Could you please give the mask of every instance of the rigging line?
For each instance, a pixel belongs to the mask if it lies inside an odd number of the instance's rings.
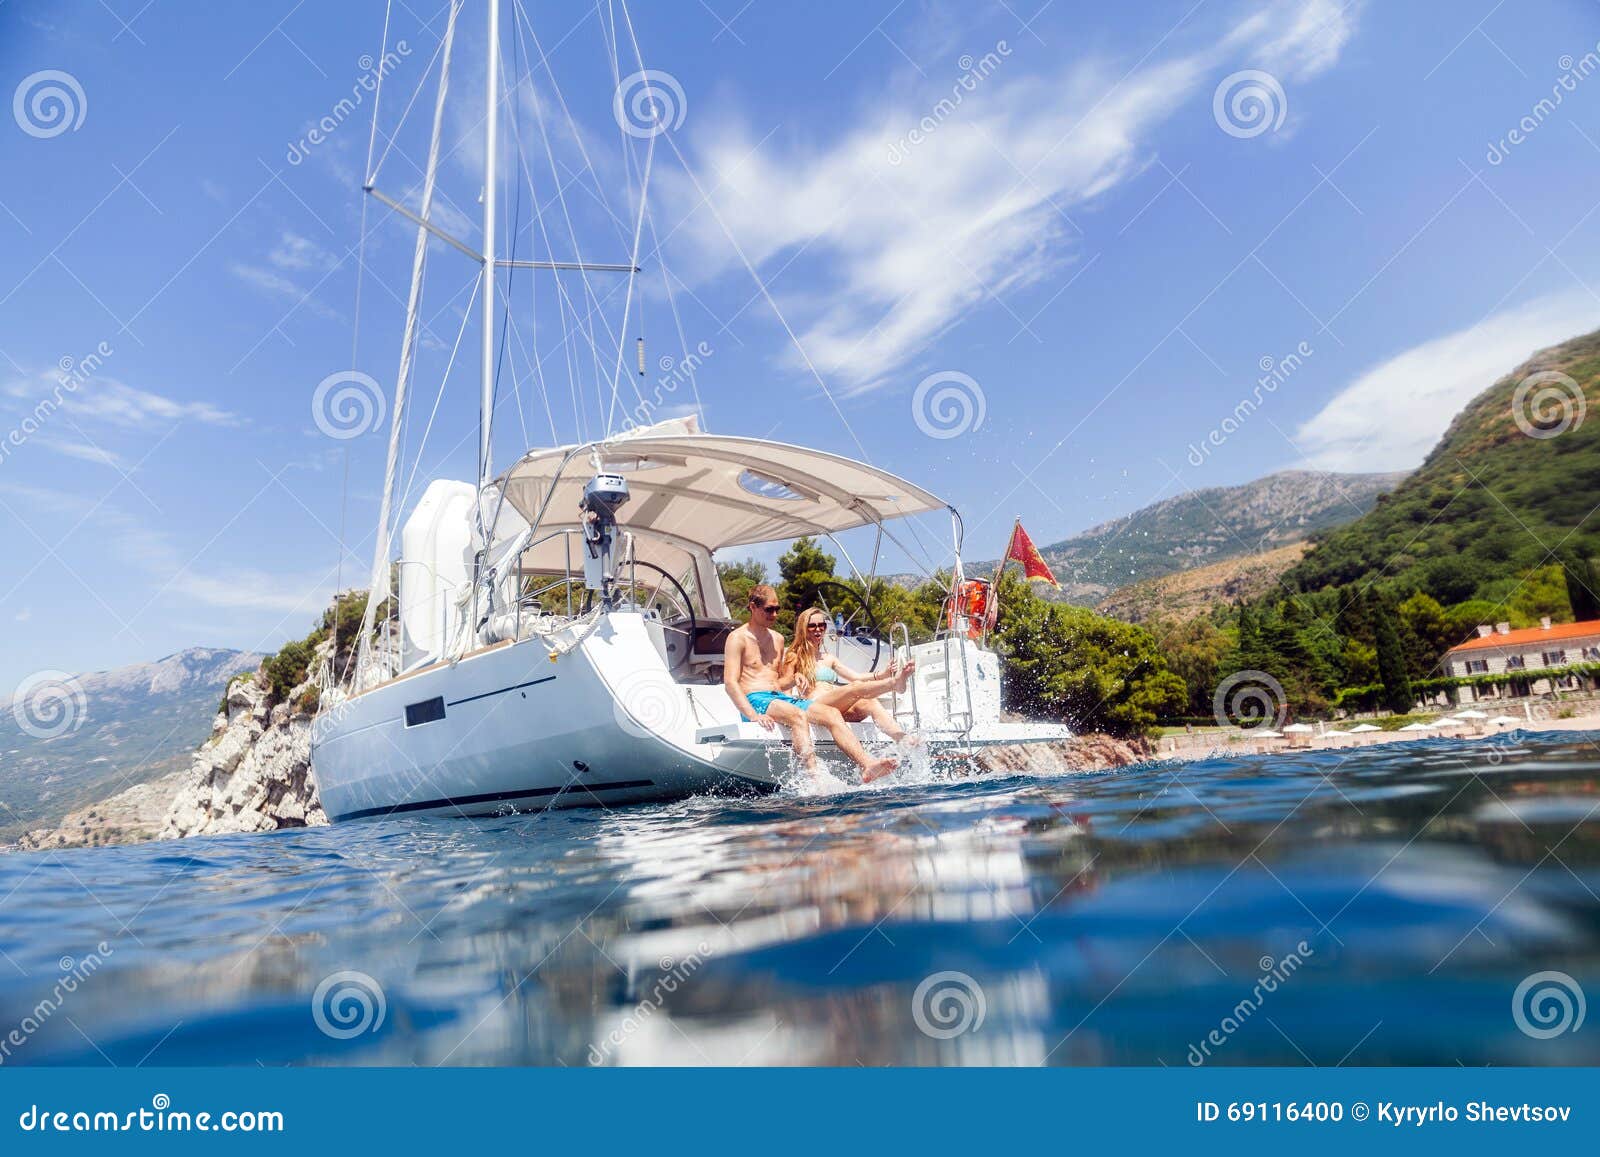
[[[850,436],[863,460],[872,465],[871,458],[857,433],[819,372],[805,348],[750,259],[731,231],[717,208],[670,134],[664,134],[684,170],[748,272],[804,362],[807,369]]]
[[[638,192],[638,212],[633,228],[630,265],[617,348],[617,358],[611,381],[611,402],[604,433],[608,437],[612,434],[616,408],[620,398],[620,381],[624,357],[630,311],[633,302],[643,221],[647,206],[648,184],[657,133],[648,138],[646,161]],[[614,5],[608,0],[607,9],[610,20],[610,34],[608,38],[605,22],[600,22],[602,38],[606,43],[615,92],[621,92],[620,43],[617,37]],[[616,117],[620,147],[627,173],[631,176],[639,172],[636,148],[630,148],[623,117]],[[630,373],[629,380],[640,403],[637,413],[649,417],[649,407],[638,384]]]
[[[619,241],[626,245],[626,232],[620,217],[611,209],[606,191],[588,154],[583,137],[572,115],[531,20],[523,7],[522,0],[514,0],[515,6],[522,19],[517,25],[519,33],[524,21],[540,58],[539,62],[543,67],[569,126],[569,131],[584,161],[585,169],[592,178],[599,203],[616,225]]]
[[[385,70],[383,64],[387,54],[387,39],[394,0],[387,0],[381,38],[381,50],[377,59],[379,73],[374,95],[373,109],[369,134],[369,144],[363,173],[370,179],[372,175],[372,161],[376,141],[382,86]]]
[[[517,271],[514,264],[507,268],[507,279],[501,329],[491,392],[491,412],[497,409],[501,373],[507,354],[507,336],[510,330],[513,310],[513,294]],[[522,197],[522,182],[518,179],[515,183],[515,197],[513,213],[509,226],[509,243],[507,247],[507,259],[512,262],[517,261],[517,246],[520,234],[520,212]],[[521,151],[517,102],[514,98],[507,102],[504,90],[500,95],[501,102],[509,104],[512,123],[512,137],[520,159]],[[517,404],[524,446],[529,442],[525,416],[513,367],[512,376],[512,392]],[[501,54],[500,69],[503,78],[507,75],[503,58],[503,46],[497,43],[497,52]],[[515,40],[512,76],[518,76]],[[519,85],[513,85],[509,92],[514,93]],[[492,262],[488,265],[493,276]]]
[[[697,413],[704,430],[704,408],[698,388],[697,377],[690,356],[687,340],[682,321],[676,302],[666,264],[661,252],[661,244],[652,210],[648,215],[656,259],[662,273],[663,284],[676,331],[680,344],[680,364],[689,364],[688,374]]]
[[[710,193],[705,190],[671,133],[665,133],[669,144],[683,169],[734,249],[805,364],[808,370],[854,443],[863,460],[870,464],[872,460],[861,440],[762,278],[725,221]],[[638,68],[645,70],[637,37],[626,0],[617,0],[620,5]],[[908,526],[921,544],[921,532],[913,520]]]
[[[537,194],[528,172],[520,129],[521,97],[525,82],[537,102],[537,95],[532,88],[531,73],[523,71],[522,61],[525,51],[515,8],[513,14],[513,68],[509,74],[514,79],[510,89],[513,136],[518,162],[518,196],[510,247],[513,260],[521,237],[520,212],[522,178],[526,175],[532,216],[538,217],[539,209]],[[536,360],[529,355],[523,343],[520,328],[515,324],[508,279],[506,314],[509,333],[516,339],[518,349],[532,368],[529,377],[532,387],[539,392],[550,425],[552,446],[560,443],[542,373]],[[538,335],[538,276],[529,276],[528,281],[531,300],[529,314],[533,347],[537,351]],[[516,394],[525,447],[531,443],[524,412],[521,385],[516,385]],[[513,364],[513,383],[518,379]]]
[[[531,367],[536,364],[536,360],[529,352],[523,341],[520,327],[513,323],[510,333],[517,349],[530,367],[529,377],[532,381],[536,376]],[[550,430],[552,446],[560,445],[560,439],[547,397],[543,399]],[[525,446],[531,446],[532,442],[527,430],[520,388],[515,395],[518,401],[519,417],[521,417]],[[514,383],[517,379],[515,355],[508,347],[507,354],[512,360],[512,376]]]
[[[390,594],[389,554],[392,541],[390,522],[397,467],[397,455],[405,419],[407,385],[412,372],[417,336],[420,297],[425,275],[428,231],[419,224],[413,257],[412,276],[395,391],[394,406],[385,470],[368,603],[363,616],[360,646],[365,659],[377,604]],[[449,76],[450,57],[457,17],[461,7],[460,0],[454,0],[451,6],[441,52],[440,73],[429,152],[425,172],[420,216],[425,222],[429,216],[437,173]],[[364,665],[358,662],[357,674],[358,680]]]
[[[538,123],[557,198],[576,260],[581,263],[583,259],[582,250],[562,186],[560,175],[544,118],[539,116]],[[591,347],[596,377],[597,402],[604,408],[603,398],[598,394],[599,386],[605,375],[600,359],[599,344],[595,341],[592,322],[587,334]],[[586,269],[580,268],[579,272],[588,302],[599,303]],[[602,312],[599,317],[608,337],[619,343],[625,341],[625,335],[614,334]],[[538,45],[537,37],[530,26],[530,33]],[[595,314],[591,307],[589,318]],[[551,72],[552,84],[556,83]],[[543,222],[543,214],[538,217]]]
[[[416,88],[408,101],[392,134],[383,134],[386,144],[385,150],[379,158],[375,168],[370,166],[366,184],[375,184],[379,173],[389,154],[393,149],[413,106],[420,95],[444,47],[444,43],[441,39],[427,67],[418,80]],[[376,120],[373,128],[376,133]]]
[[[627,286],[621,325],[622,338],[618,342],[617,358],[612,381],[612,410],[607,419],[607,437],[612,433],[611,422],[619,396],[630,310],[637,272],[630,272],[627,276]],[[640,189],[640,202],[629,263],[632,270],[637,270],[637,266],[655,142],[655,136],[651,136]],[[638,385],[634,383],[635,392],[639,395],[642,406],[646,404]]]
[[[481,284],[481,277],[471,279],[472,294],[462,315],[462,320],[449,358],[439,380],[439,388],[417,448],[417,454],[404,486],[399,506],[402,510],[407,506],[421,462],[422,454],[425,449],[462,341],[472,314]]]

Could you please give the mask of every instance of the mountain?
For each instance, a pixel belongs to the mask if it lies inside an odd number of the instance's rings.
[[[0,843],[12,841],[25,831],[57,824],[66,814],[130,787],[158,779],[188,765],[190,753],[209,733],[223,689],[232,675],[257,668],[263,656],[231,650],[192,648],[151,663],[74,676],[51,672],[25,681],[15,699],[0,706]]]
[[[1368,513],[1384,492],[1392,489],[1406,476],[1402,473],[1350,474],[1293,470],[1276,473],[1242,485],[1189,491],[1040,549],[1062,586],[1062,597],[1070,602],[1094,606],[1119,588],[1229,559],[1269,552]],[[984,564],[973,564],[972,573],[981,573]]]
[[[1136,625],[1158,617],[1184,622],[1210,613],[1213,607],[1242,600],[1251,601],[1271,592],[1279,584],[1282,575],[1302,558],[1310,544],[1300,541],[1257,554],[1244,555],[1144,581],[1118,590],[1095,606],[1098,612]]]
[[[1420,588],[1446,606],[1480,598],[1502,607],[1524,583],[1521,574],[1552,563],[1592,559],[1600,550],[1600,519],[1591,518],[1600,499],[1600,422],[1587,412],[1600,402],[1600,335],[1600,330],[1539,352],[1479,394],[1456,417],[1422,466],[1359,520],[1317,537],[1308,555],[1285,575],[1285,582],[1305,592],[1375,581],[1402,596]]]

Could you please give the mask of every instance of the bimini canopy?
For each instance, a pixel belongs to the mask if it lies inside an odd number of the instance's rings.
[[[758,439],[693,433],[656,433],[658,427],[612,441],[533,451],[495,481],[509,505],[540,533],[577,524],[582,489],[597,470],[626,477],[632,498],[618,513],[619,524],[636,535],[710,550],[802,536],[827,534],[947,508],[947,504],[925,490],[873,466],[825,452]]]

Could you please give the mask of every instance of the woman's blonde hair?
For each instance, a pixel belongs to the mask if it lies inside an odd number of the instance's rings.
[[[804,677],[808,683],[814,683],[820,648],[810,640],[808,625],[815,618],[819,618],[826,624],[828,620],[827,612],[816,606],[803,610],[796,620],[794,640],[789,650],[788,659],[793,672]]]

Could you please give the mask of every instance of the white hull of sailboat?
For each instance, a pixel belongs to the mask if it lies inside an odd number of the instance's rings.
[[[617,806],[706,795],[774,791],[792,772],[785,732],[742,723],[719,685],[676,683],[665,668],[649,620],[636,613],[605,614],[571,651],[551,661],[549,647],[563,636],[507,643],[393,680],[330,708],[318,721],[313,739],[313,767],[324,811],[336,821],[414,813],[477,816],[570,807]],[[996,744],[1069,738],[1067,728],[980,722],[970,728],[929,727],[923,739],[934,756]],[[840,773],[847,767],[828,735],[815,731],[818,756]],[[869,724],[856,726],[869,745],[885,741]]]

